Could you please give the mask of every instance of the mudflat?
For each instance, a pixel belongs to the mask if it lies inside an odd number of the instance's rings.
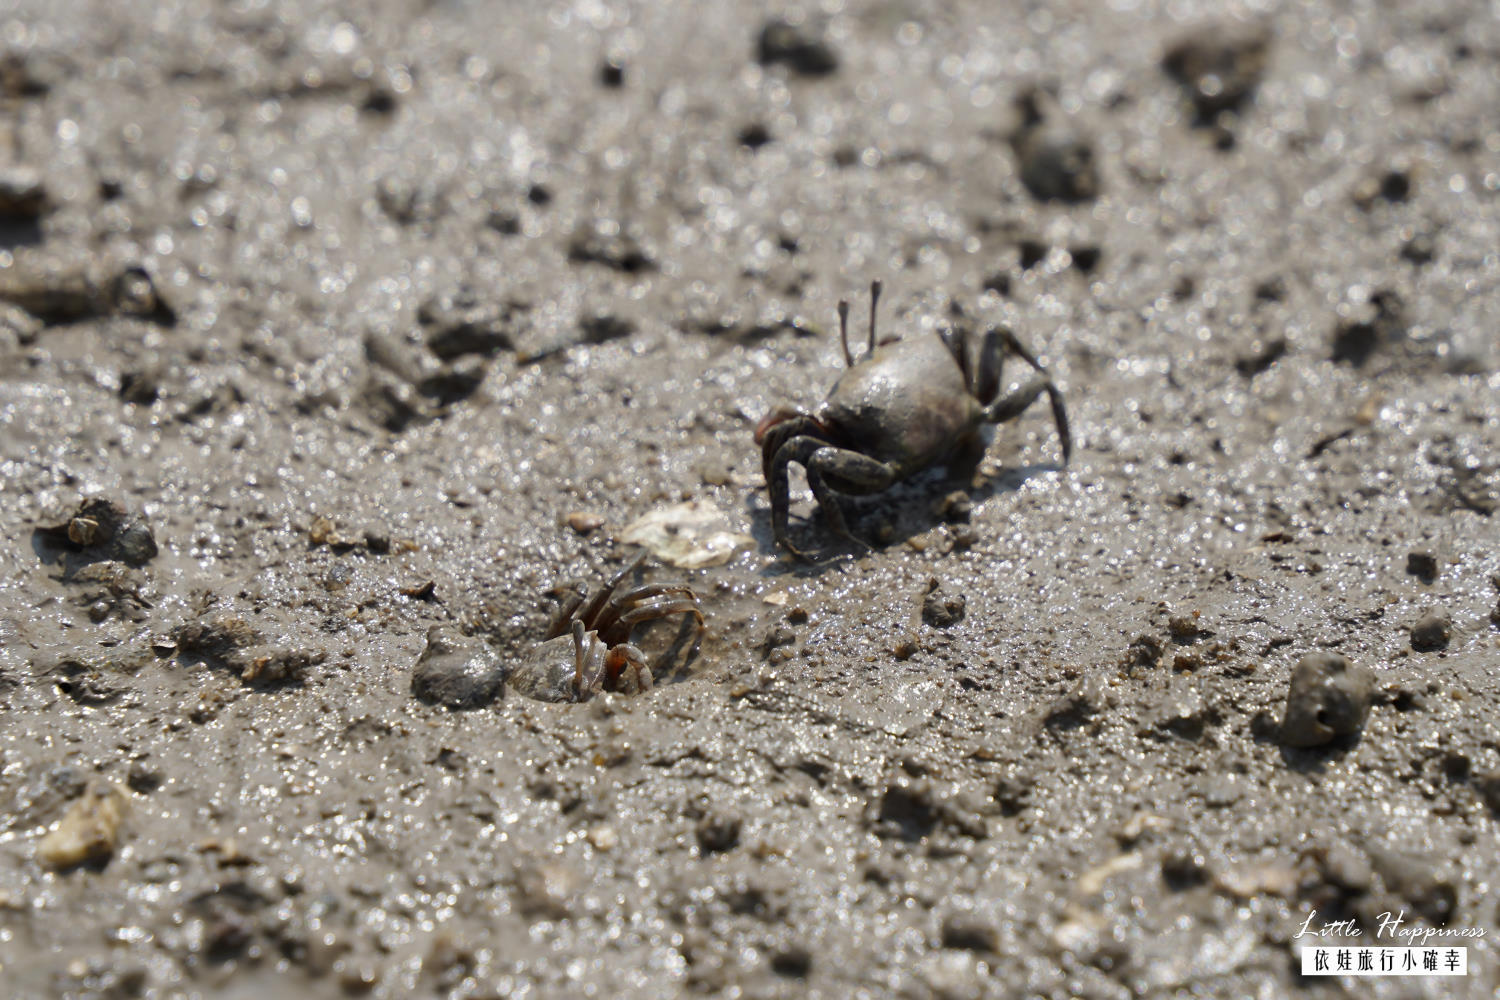
[[[0,13],[0,608],[0,981],[7,996],[885,997],[1492,996],[1500,985],[1496,826],[1500,808],[1500,122],[1500,21],[1473,4],[830,2],[804,8],[723,3],[18,3]],[[1045,398],[948,462],[840,506],[859,547],[833,533],[794,464],[789,537],[811,562],[776,544],[756,428],[780,407],[815,412],[845,367],[835,303],[846,298],[861,343],[871,280],[883,280],[880,332],[907,340],[1009,328],[1061,388],[1075,447],[1065,466]],[[1301,948],[1311,945],[1468,947],[1465,978],[1302,978]],[[626,570],[618,605],[583,623],[604,646],[579,659],[563,602]],[[625,638],[640,646],[652,684],[615,653]],[[1001,390],[1032,371],[1012,354]]]

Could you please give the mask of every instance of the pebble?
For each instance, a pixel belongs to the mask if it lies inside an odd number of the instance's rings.
[[[1264,73],[1269,56],[1270,36],[1264,29],[1236,29],[1221,25],[1214,25],[1199,30],[1177,42],[1164,54],[1162,68],[1183,87],[1193,104],[1200,125],[1211,125],[1223,112],[1237,110],[1250,97]]]
[[[928,590],[923,602],[922,617],[924,622],[933,628],[949,628],[962,620],[966,612],[966,597],[961,594],[943,594],[939,581],[934,578],[929,581]]]
[[[1423,615],[1410,629],[1410,639],[1412,649],[1419,652],[1439,651],[1447,647],[1451,638],[1452,624],[1448,615],[1440,609],[1435,609]]]
[[[65,870],[84,864],[102,864],[112,857],[117,847],[126,809],[124,793],[111,783],[91,785],[70,807],[55,829],[42,838],[37,849],[37,858],[41,864],[54,870]]]
[[[941,926],[941,943],[944,948],[985,953],[999,953],[1001,949],[1000,935],[994,923],[973,912],[960,911],[950,913],[943,918]]]
[[[565,520],[568,527],[579,535],[587,535],[598,529],[604,525],[605,520],[602,516],[595,513],[580,511],[575,511],[568,514]]]
[[[714,811],[705,816],[698,824],[695,832],[696,838],[701,854],[720,853],[730,850],[739,844],[742,825],[742,818],[733,813]]]
[[[784,64],[795,73],[805,76],[824,76],[834,73],[839,67],[839,59],[833,49],[812,29],[805,25],[795,25],[784,20],[772,19],[763,26],[757,41],[757,61],[762,65]]]
[[[1305,748],[1325,745],[1340,737],[1353,735],[1361,730],[1369,712],[1374,686],[1374,674],[1369,668],[1355,665],[1342,655],[1326,651],[1316,651],[1303,656],[1292,671],[1286,708],[1279,736],[1284,745]]]
[[[1039,93],[1032,92],[1019,101],[1025,124],[1013,135],[1012,144],[1018,161],[1021,181],[1037,200],[1075,203],[1093,200],[1101,188],[1093,147],[1085,135],[1062,122],[1051,101]],[[1044,106],[1051,114],[1043,114]]]
[[[426,648],[419,657],[413,670],[411,683],[412,693],[419,699],[430,704],[440,704],[453,709],[473,709],[490,705],[500,694],[508,673],[498,654],[480,639],[465,636],[452,626],[438,625],[429,629]]]
[[[1432,553],[1424,551],[1413,551],[1408,553],[1406,571],[1408,575],[1416,576],[1425,583],[1433,583],[1437,576],[1439,571],[1438,561]]]
[[[84,565],[107,560],[119,562],[132,567],[142,566],[158,555],[158,548],[150,529],[141,518],[120,504],[104,498],[91,498],[82,502],[76,512],[66,522],[38,529],[43,534],[69,549],[69,579]]]
[[[971,498],[967,492],[959,490],[949,493],[936,502],[933,507],[934,513],[944,521],[951,524],[966,524],[970,522],[974,505]]]
[[[34,221],[44,213],[49,203],[48,193],[42,175],[34,168],[22,166],[0,167],[0,219],[15,221]]]

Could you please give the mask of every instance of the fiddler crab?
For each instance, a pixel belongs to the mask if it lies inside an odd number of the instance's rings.
[[[975,352],[964,329],[945,329],[933,337],[876,339],[876,314],[882,282],[872,281],[868,350],[856,361],[848,343],[848,300],[837,303],[846,369],[814,414],[779,406],[756,427],[755,442],[762,447],[763,468],[771,503],[773,532],[777,542],[804,561],[811,558],[792,544],[787,535],[789,506],[788,466],[794,462],[804,465],[809,486],[833,532],[863,548],[869,547],[849,531],[836,494],[869,495],[880,492],[970,445],[982,424],[1000,424],[1016,418],[1045,391],[1059,432],[1064,465],[1071,454],[1071,439],[1062,394],[1037,360],[1008,329],[987,329]],[[1007,349],[1032,367],[1033,373],[1014,390],[1000,395],[1003,361]]]
[[[534,648],[527,661],[514,672],[509,683],[531,697],[551,701],[584,701],[602,692],[640,693],[653,687],[653,676],[645,654],[631,642],[636,627],[645,623],[678,615],[690,617],[696,626],[695,645],[704,633],[704,620],[696,594],[683,583],[649,583],[616,593],[622,582],[642,564],[646,554],[641,553],[610,579],[591,597],[585,589],[572,589],[549,626],[545,642]]]

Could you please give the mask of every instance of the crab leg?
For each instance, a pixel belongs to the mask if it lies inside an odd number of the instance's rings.
[[[694,619],[697,632],[700,637],[705,628],[703,616],[696,600],[690,597],[668,597],[663,599],[655,600],[632,609],[620,617],[619,623],[628,630],[645,621],[656,620],[678,614],[689,615]]]
[[[816,418],[808,414],[794,414],[782,416],[774,422],[767,425],[771,418],[767,418],[757,430],[757,441],[762,445],[763,475],[769,485],[771,479],[771,468],[775,456],[788,441],[799,436],[810,436],[828,440],[828,431]]]
[[[1005,345],[1033,368],[1037,374],[1024,383],[1013,392],[994,400],[985,407],[984,418],[987,422],[999,423],[1015,418],[1043,392],[1047,393],[1060,437],[1064,464],[1069,460],[1072,442],[1062,395],[1038,361],[1009,331],[1000,330],[999,334]]]
[[[668,595],[676,595],[688,598],[696,606],[695,594],[686,585],[677,583],[660,583],[644,585],[618,596],[602,609],[598,620],[591,626],[603,636],[611,635],[623,616],[629,611],[648,602],[653,598]],[[629,639],[627,635],[617,637],[622,641]]]
[[[594,629],[602,609],[607,605],[613,593],[624,579],[638,568],[645,560],[645,552],[642,551],[604,584],[601,590],[589,599],[579,611],[576,605],[572,616],[586,625],[589,629]]]

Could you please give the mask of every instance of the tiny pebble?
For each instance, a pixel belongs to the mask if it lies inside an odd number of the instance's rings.
[[[1451,638],[1451,620],[1442,610],[1434,610],[1429,612],[1412,625],[1410,635],[1412,649],[1421,652],[1437,651],[1446,648]]]
[[[566,520],[567,526],[580,535],[587,535],[603,526],[605,520],[602,516],[595,513],[580,511],[575,511],[567,515]]]

